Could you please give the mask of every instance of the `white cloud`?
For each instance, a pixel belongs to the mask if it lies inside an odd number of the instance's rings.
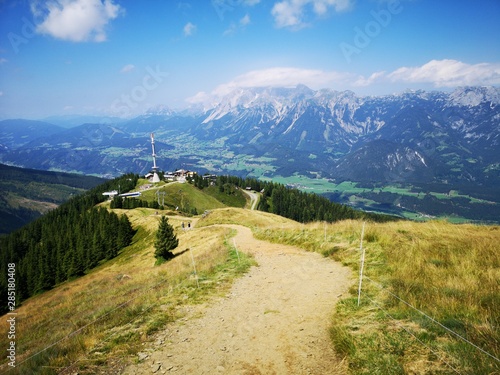
[[[116,18],[124,11],[121,6],[113,3],[114,0],[53,0],[45,2],[33,2],[31,8],[34,17],[43,19],[43,21],[37,25],[36,29],[38,33],[50,35],[58,39],[79,42],[87,41],[102,42],[107,39],[105,28],[110,21]]]
[[[212,96],[203,91],[199,92],[193,96],[186,99],[187,102],[192,104],[205,103],[210,102],[210,101],[212,98]]]
[[[195,25],[190,22],[189,22],[184,26],[183,31],[185,36],[187,37],[193,35],[196,31],[197,27]]]
[[[280,28],[288,27],[294,29],[299,29],[308,25],[305,19],[309,8],[312,8],[313,13],[317,16],[322,16],[326,14],[331,7],[337,12],[345,11],[350,9],[352,5],[352,0],[284,0],[276,3],[273,7],[271,13],[274,17],[276,26]]]
[[[288,67],[278,67],[266,69],[251,71],[242,75],[238,76],[230,82],[219,86],[214,92],[224,94],[237,87],[262,87],[266,86],[287,87],[292,87],[300,84],[304,84],[313,87],[321,87],[325,85],[330,85],[334,82],[339,81],[345,81],[349,75],[333,71],[328,71],[309,69],[304,69]]]
[[[231,22],[230,26],[223,33],[224,36],[235,34],[239,29],[245,29],[247,25],[249,25],[251,22],[250,16],[247,13],[245,16],[240,19],[238,25],[233,22]]]
[[[243,18],[240,19],[239,24],[244,27],[245,26],[249,25],[251,22],[250,17],[247,13]]]
[[[276,27],[298,27],[302,24],[301,15],[302,11],[302,7],[298,5],[294,6],[291,2],[287,1],[282,1],[284,2],[276,3],[274,6],[271,13],[275,19]]]
[[[223,32],[223,36],[226,36],[235,34],[238,29],[238,28],[234,22],[231,22],[230,26]]]
[[[361,76],[352,84],[357,87],[364,87],[379,83],[392,83],[429,84],[437,88],[450,87],[465,86],[500,85],[500,64],[490,63],[468,64],[455,60],[446,59],[442,60],[433,60],[421,66],[411,67],[401,67],[389,73],[384,71],[372,73],[368,78]]]
[[[352,84],[355,86],[369,86],[375,83],[377,83],[377,81],[381,80],[385,77],[386,73],[385,71],[380,71],[382,72],[377,72],[373,73],[367,78],[361,76]]]
[[[0,64],[4,64],[4,63],[8,62],[8,60],[4,58],[0,58]]]
[[[132,64],[128,64],[126,65],[121,69],[120,73],[129,73],[135,69],[135,66]]]
[[[366,77],[355,73],[286,67],[278,67],[251,71],[236,77],[230,81],[218,86],[209,94],[205,92],[201,92],[186,100],[191,103],[205,103],[216,100],[230,93],[237,88],[262,87],[294,87],[299,84],[303,84],[313,89],[331,88],[338,90],[356,89],[363,88],[391,90],[396,87],[399,91],[403,85],[412,84],[419,84],[423,86],[431,85],[437,88],[448,88],[462,86],[479,86],[500,85],[500,64],[493,63],[468,64],[454,60],[433,60],[419,67],[401,67],[391,72],[381,71],[375,72]]]
[[[212,91],[210,95],[204,92],[199,92],[194,96],[186,100],[191,103],[198,103],[205,102],[209,99],[223,97],[238,88],[259,87],[294,87],[300,84],[306,85],[313,89],[317,89],[334,86],[340,86],[344,87],[351,81],[357,77],[352,74],[333,71],[328,71],[287,67],[276,67],[267,69],[251,71],[236,77],[229,82],[219,85]]]
[[[4,92],[2,91],[0,91],[0,97],[4,95]]]
[[[500,64],[489,63],[469,64],[454,60],[448,60],[433,60],[419,67],[402,67],[387,75],[388,79],[393,82],[426,83],[430,83],[437,87],[449,87],[473,85],[493,85],[500,84]]]

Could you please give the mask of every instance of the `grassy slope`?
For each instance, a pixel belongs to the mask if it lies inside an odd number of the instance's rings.
[[[160,266],[155,266],[153,241],[159,217],[153,209],[115,210],[129,217],[137,231],[132,245],[122,251],[118,257],[102,265],[82,278],[62,284],[53,290],[27,300],[17,311],[17,329],[19,333],[17,341],[18,364],[52,343],[63,340],[58,344],[48,349],[16,368],[17,373],[28,373],[47,365],[41,373],[57,373],[83,357],[85,361],[77,362],[72,369],[74,373],[76,368],[80,374],[91,374],[103,363],[110,365],[130,359],[129,355],[140,351],[142,342],[149,340],[154,332],[181,315],[180,306],[189,303],[198,303],[206,299],[208,295],[226,290],[232,278],[245,271],[251,263],[247,257],[239,264],[233,250],[224,242],[231,234],[228,228],[208,228],[195,231],[179,231],[180,223],[188,218],[172,216],[169,221],[176,229],[179,240],[178,253],[188,249],[193,253],[199,277],[200,289],[196,284],[189,252],[185,252],[171,261]],[[1,336],[0,346],[7,347],[6,337]],[[1,322],[2,331],[6,330],[6,319]],[[77,333],[68,338],[73,331]]]
[[[500,334],[498,328],[500,321],[500,298],[498,292],[500,276],[500,254],[497,247],[500,242],[500,226],[455,225],[434,221],[425,223],[403,222],[378,224],[368,223],[364,237],[366,258],[361,306],[357,307],[357,285],[352,286],[351,295],[340,303],[332,325],[332,338],[337,351],[346,356],[353,374],[447,373],[478,374],[499,373],[500,363],[469,344],[465,344],[434,322],[396,298],[395,295],[464,337],[497,358],[500,356]],[[255,230],[258,237],[278,242],[293,244],[331,256],[349,266],[358,274],[360,261],[360,242],[362,222],[345,221],[330,225],[316,224],[275,227]]]
[[[237,208],[225,208],[223,209],[215,210],[203,218],[198,221],[197,226],[200,227],[218,224],[235,224],[247,226],[251,228],[272,228],[277,227],[302,225],[292,220],[269,213],[258,211],[253,211]]]
[[[454,225],[441,220],[421,223],[407,221],[381,224],[367,223],[364,238],[366,255],[361,304],[357,305],[358,285],[351,286],[351,295],[341,301],[333,318],[331,331],[332,341],[337,351],[346,358],[353,374],[455,373],[468,374],[490,374],[500,372],[500,362],[471,345],[464,342],[432,320],[424,316],[422,312],[497,358],[500,356],[500,333],[497,328],[500,321],[500,298],[498,291],[500,277],[499,226]],[[330,256],[353,269],[356,276],[359,272],[362,222],[348,220],[332,224],[314,223],[304,225],[285,219],[275,219],[270,215],[229,208],[216,211],[199,221],[198,226],[220,223],[242,223],[251,227],[258,238],[298,246]],[[421,312],[411,308],[395,296],[415,307]]]
[[[191,209],[196,208],[197,212],[201,214],[206,210],[231,206],[243,207],[246,202],[245,196],[240,193],[236,195],[232,196],[219,192],[214,186],[201,191],[190,184],[172,183],[164,184],[162,183],[151,189],[142,192],[142,198],[149,201],[158,200],[157,192],[165,192],[165,206],[172,208],[178,207],[181,211],[189,213]],[[163,203],[163,196],[160,196],[160,203]],[[142,180],[141,184],[146,184]]]
[[[208,294],[227,290],[230,280],[249,266],[239,267],[230,248],[225,243],[230,231],[223,228],[206,227],[218,223],[234,223],[250,226],[259,238],[296,245],[331,256],[349,266],[357,273],[359,266],[359,242],[362,223],[357,221],[345,221],[333,224],[315,223],[305,225],[271,214],[235,208],[223,208],[213,210],[198,222],[196,231],[179,231],[180,223],[191,219],[173,215],[170,220],[178,232],[180,242],[178,250],[192,249],[200,276],[200,289],[196,288],[189,254],[185,253],[172,261],[155,268],[152,244],[159,216],[152,209],[116,210],[122,214],[127,214],[137,231],[133,243],[115,259],[102,265],[84,277],[64,284],[49,292],[26,301],[18,310],[18,363],[52,343],[62,340],[59,344],[37,355],[22,368],[19,373],[46,366],[46,373],[53,373],[78,361],[71,371],[83,374],[96,372],[96,366],[121,362],[141,349],[141,343],[170,321],[179,317],[181,304],[204,300]],[[500,257],[497,250],[500,237],[500,228],[465,225],[456,226],[443,222],[416,223],[410,222],[367,224],[364,241],[367,254],[365,275],[461,334],[494,355],[500,356],[498,329],[498,288]],[[332,338],[337,351],[345,356],[353,373],[451,373],[445,361],[464,373],[490,373],[497,363],[469,346],[460,343],[370,281],[365,280],[361,307],[356,306],[356,284],[351,294],[340,303],[332,323]],[[184,199],[194,199],[199,194],[188,185],[168,184],[172,195],[184,188]],[[415,340],[404,329],[411,331],[424,345]],[[1,336],[0,346],[5,347],[7,338]],[[0,324],[2,331],[7,329],[5,318]]]
[[[234,207],[238,207],[243,208],[247,204],[248,196],[239,189],[233,189],[229,192],[220,192],[217,186],[211,186],[203,189],[203,191],[216,199],[221,202],[228,206]]]

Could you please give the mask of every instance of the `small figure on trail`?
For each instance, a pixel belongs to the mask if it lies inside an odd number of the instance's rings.
[[[191,227],[191,224],[192,223],[188,222],[188,231]]]
[[[185,225],[183,221],[181,225],[183,230],[185,229]]]

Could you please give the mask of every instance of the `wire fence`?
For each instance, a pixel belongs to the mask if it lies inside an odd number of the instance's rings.
[[[480,347],[458,333],[447,327],[438,321],[392,292],[380,283],[363,274],[363,271],[365,267],[365,250],[363,247],[363,240],[365,228],[365,224],[364,222],[361,233],[360,248],[360,267],[358,293],[358,306],[360,305],[362,282],[365,280],[369,281],[379,289],[387,293],[392,297],[405,305],[422,316],[438,326],[457,339],[477,350],[500,364],[500,359]],[[363,296],[375,305],[382,311],[400,327],[419,342],[421,344],[442,360],[446,365],[456,373],[460,374],[459,370],[458,370],[435,351],[426,344],[408,329],[402,325],[398,319],[394,317],[382,306],[373,299],[368,296]]]
[[[24,365],[28,364],[30,360],[31,360],[54,347],[78,335],[91,326],[92,326],[110,316],[117,311],[124,308],[139,297],[141,297],[169,281],[165,280],[156,284],[140,293],[139,293],[134,297],[126,301],[121,303],[102,315],[79,328],[69,333],[62,338],[52,343],[21,361],[17,363],[15,368],[11,367],[2,373],[8,373],[12,371],[18,370]],[[125,324],[129,323],[145,313],[156,305],[152,305],[142,311],[141,314],[134,316],[127,322]],[[58,372],[61,374],[73,367],[80,361],[78,360]],[[116,333],[113,333],[105,339],[100,341],[100,344],[107,341]]]
[[[0,368],[2,375],[16,371],[22,373],[22,366],[28,365],[31,360],[45,352],[46,352],[64,342],[76,337],[90,327],[102,321],[123,309],[139,298],[143,298],[154,290],[164,285],[169,283],[169,279],[165,279],[144,290],[139,292],[133,297],[117,305],[110,310],[79,328],[67,334],[60,339],[48,345],[42,349],[17,362],[15,367],[7,367],[3,365]],[[115,331],[94,345],[94,347],[81,358],[75,361],[63,368],[59,367],[57,373],[61,375],[67,373],[69,370],[74,369],[77,364],[83,361],[90,352],[95,351],[97,345],[103,345],[111,340],[118,332]],[[159,303],[155,303],[143,308],[139,313],[133,314],[130,319],[121,323],[122,326],[129,324],[133,321],[138,319],[152,309],[159,306]],[[196,281],[196,288],[200,288],[194,257],[192,251],[190,250],[194,276]],[[170,291],[171,293],[178,289],[186,288],[180,281]],[[229,248],[230,251],[234,250],[238,252],[236,248]],[[187,279],[191,278],[190,273]],[[239,253],[238,258],[239,261]]]
[[[361,232],[360,249],[360,269],[358,291],[358,307],[362,296],[362,281],[368,281],[378,288],[430,321],[438,326],[457,339],[460,340],[500,364],[500,359],[480,347],[458,333],[447,327],[423,311],[417,308],[397,295],[393,293],[379,282],[363,274],[363,270],[365,266],[365,250],[363,246],[363,240],[365,229],[365,222]],[[95,319],[53,343],[24,359],[16,364],[16,368],[9,368],[1,373],[8,373],[21,367],[37,356],[66,341],[76,336],[91,326],[105,319],[119,310],[124,308],[137,299],[147,294],[163,285],[168,283],[168,280],[162,280],[133,297],[121,303]],[[379,303],[367,295],[363,295],[363,298],[366,298],[392,320],[402,329],[428,350],[438,357],[455,373],[460,374],[459,370],[446,360],[436,351],[420,339],[410,330],[405,326]],[[128,324],[134,320],[145,314],[153,308],[158,307],[158,303],[154,303],[144,309],[139,313],[134,315],[127,321],[123,324]],[[59,370],[58,374],[64,374],[69,370],[74,368],[83,359],[79,359],[69,365]],[[196,266],[191,252],[192,261],[197,287],[199,288],[198,276],[196,270]],[[113,332],[104,339],[100,340],[100,344],[107,342],[118,332]],[[239,252],[233,238],[233,244],[239,261]],[[179,284],[174,287],[174,290],[183,286]]]
[[[452,335],[478,350],[500,363],[500,359],[489,353],[467,339],[461,335],[447,327],[441,323],[424,312],[413,306],[409,303],[390,291],[379,283],[373,280],[365,275],[364,278],[371,282],[379,288],[383,290],[396,299],[420,314]]]
[[[437,351],[434,350],[421,340],[412,332],[402,324],[379,304],[376,301],[369,297],[366,298],[371,301],[374,304],[381,310],[391,319],[396,322],[396,325],[402,329],[411,336],[415,339],[422,345],[425,347],[437,357],[451,369],[456,373],[459,374],[461,373],[440,355]]]

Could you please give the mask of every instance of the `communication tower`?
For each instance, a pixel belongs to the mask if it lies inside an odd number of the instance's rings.
[[[152,170],[153,176],[152,181],[153,183],[157,183],[161,181],[160,180],[158,173],[158,169],[159,169],[156,164],[156,156],[154,144],[154,133],[151,133],[152,154],[153,160],[153,166]]]

